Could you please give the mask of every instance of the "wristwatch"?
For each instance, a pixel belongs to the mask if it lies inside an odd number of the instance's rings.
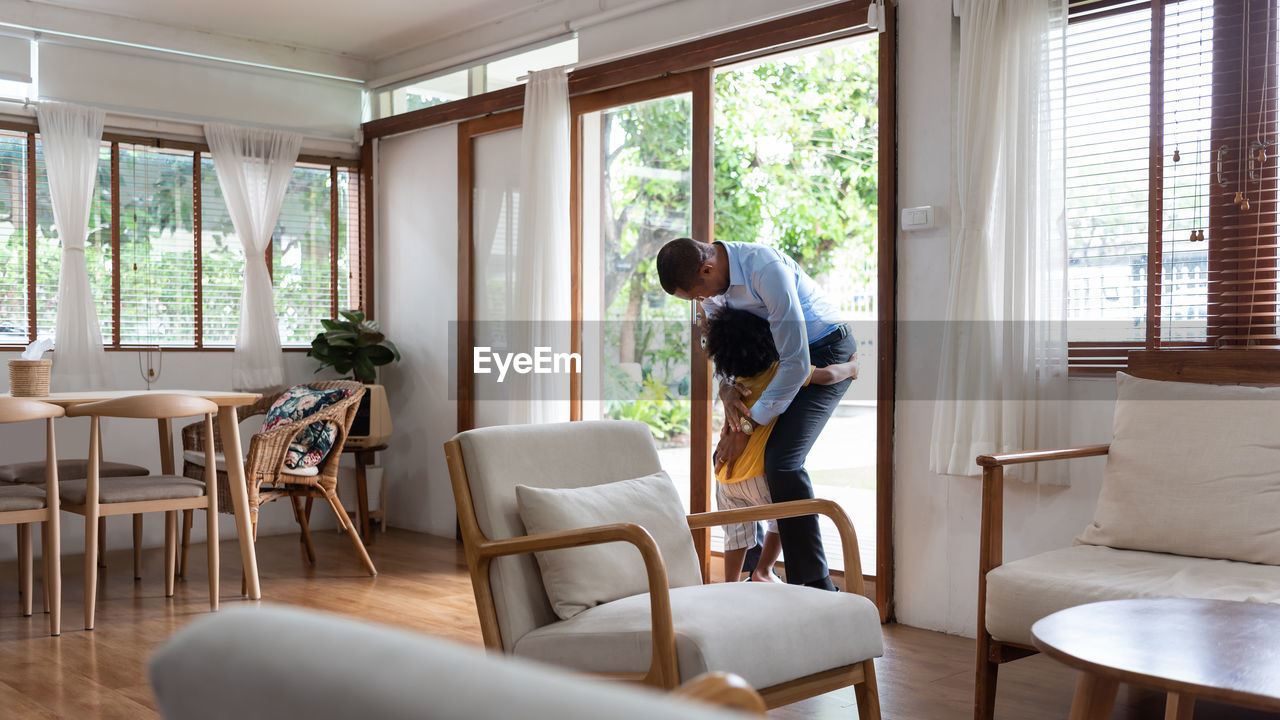
[[[748,416],[743,416],[740,421],[739,427],[740,431],[747,435],[751,435],[757,426],[757,424]]]

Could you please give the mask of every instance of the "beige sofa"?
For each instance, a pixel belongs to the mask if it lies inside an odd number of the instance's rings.
[[[488,655],[482,650],[399,629],[296,608],[266,606],[259,608],[235,608],[195,621],[164,644],[150,660],[149,674],[159,709],[166,720],[248,720],[377,718],[381,720],[487,720],[491,718],[545,718],[559,720],[595,720],[608,717],[623,720],[729,720],[763,714],[763,701],[733,676],[707,676],[668,694],[620,682],[588,678],[533,663]],[[727,708],[749,708],[747,715]]]
[[[1103,600],[1170,597],[1206,598],[1280,604],[1280,386],[1280,360],[1280,351],[1215,350],[1211,351],[1152,351],[1131,353],[1128,372],[1117,374],[1118,397],[1110,445],[978,457],[983,469],[975,719],[993,718],[998,665],[1033,653],[1031,625],[1057,610]],[[1015,464],[1107,455],[1107,468],[1094,517],[1072,546],[1005,563],[1002,556],[1003,468]]]

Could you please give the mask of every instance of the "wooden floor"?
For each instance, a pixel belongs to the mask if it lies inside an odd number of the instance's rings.
[[[193,546],[190,579],[179,583],[173,599],[164,599],[160,550],[146,552],[143,581],[133,582],[130,552],[111,553],[102,579],[95,631],[83,631],[81,565],[79,556],[66,555],[64,566],[64,626],[61,638],[47,637],[45,615],[20,616],[15,564],[0,564],[0,718],[156,718],[146,678],[146,659],[175,630],[208,612],[203,548]],[[352,615],[479,645],[480,632],[460,546],[453,541],[392,529],[369,548],[381,574],[376,579],[365,576],[346,538],[329,531],[316,534],[318,565],[306,565],[295,536],[263,537],[258,550],[263,592],[268,602],[285,603]],[[877,665],[884,718],[890,719],[971,718],[973,641],[903,626],[885,627],[887,654]],[[1043,657],[1030,657],[1002,668],[997,716],[1002,720],[1067,718],[1075,679],[1072,672]],[[775,718],[857,718],[852,691],[846,689],[774,711]],[[1162,698],[1152,693],[1122,689],[1114,718],[1163,718]],[[223,543],[222,607],[252,602],[238,596],[239,559],[233,542]],[[1202,704],[1194,717],[1251,720],[1276,716]]]

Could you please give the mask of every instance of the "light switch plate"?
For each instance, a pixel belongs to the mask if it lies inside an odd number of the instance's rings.
[[[934,215],[934,208],[931,206],[919,206],[921,207],[906,208],[901,211],[901,226],[904,231],[909,231],[935,228]]]

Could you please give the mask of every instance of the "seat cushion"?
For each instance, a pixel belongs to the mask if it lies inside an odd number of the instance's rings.
[[[753,688],[761,689],[811,674],[883,655],[883,643],[879,616],[875,605],[863,596],[774,583],[720,583],[671,589],[670,594],[681,682],[707,671],[725,671],[740,674]],[[645,672],[651,661],[651,615],[647,593],[593,607],[569,619],[534,629],[515,643],[514,655],[590,672]]]
[[[299,385],[290,388],[280,395],[267,412],[262,428],[264,433],[282,425],[300,421],[345,399],[350,395],[350,391],[344,388],[321,389],[306,385]],[[291,442],[286,455],[285,468],[300,468],[318,466],[328,454],[338,435],[338,428],[330,422],[315,422],[304,427]]]
[[[8,485],[0,487],[0,512],[22,511],[40,509],[45,507],[45,493],[43,488],[27,485]]]
[[[46,463],[42,461],[9,464],[0,466],[0,483],[43,483]],[[147,468],[133,464],[103,461],[100,465],[99,476],[105,477],[145,476],[150,472]],[[59,480],[74,480],[86,478],[88,473],[88,459],[65,459],[57,461]]]
[[[282,474],[292,475],[302,477],[313,477],[319,475],[319,470],[317,466],[290,468],[286,466],[282,471]],[[201,451],[186,450],[183,454],[184,461],[203,467],[205,463],[205,454]],[[226,472],[225,456],[218,452],[214,457],[218,472]]]
[[[619,523],[635,523],[647,530],[655,542],[666,567],[668,587],[678,587],[701,584],[701,572],[681,499],[667,472],[661,471],[643,477],[579,488],[540,488],[516,485],[517,502],[522,520],[530,535]],[[536,553],[547,595],[558,617],[568,619],[588,608],[648,591],[648,581],[643,559],[636,547],[623,541]]]
[[[1258,387],[1147,380],[1119,373],[1113,435],[1106,470],[1093,521],[1078,538],[1081,542],[1118,548],[1280,565],[1280,433],[1280,387]]]
[[[158,476],[118,478],[100,484],[99,497],[99,504],[108,504],[128,502],[202,497],[205,493],[204,482],[185,477],[156,475]],[[86,495],[86,480],[77,480],[59,484],[61,502],[76,505],[84,504]]]
[[[1194,558],[1177,555],[1115,549],[1101,546],[1077,545],[1005,564],[987,573],[986,629],[998,640],[1031,644],[1030,628],[1034,622],[1058,610],[1098,601],[1131,598],[1154,598],[1167,597],[1220,599],[1280,604],[1280,567],[1215,559]]]

